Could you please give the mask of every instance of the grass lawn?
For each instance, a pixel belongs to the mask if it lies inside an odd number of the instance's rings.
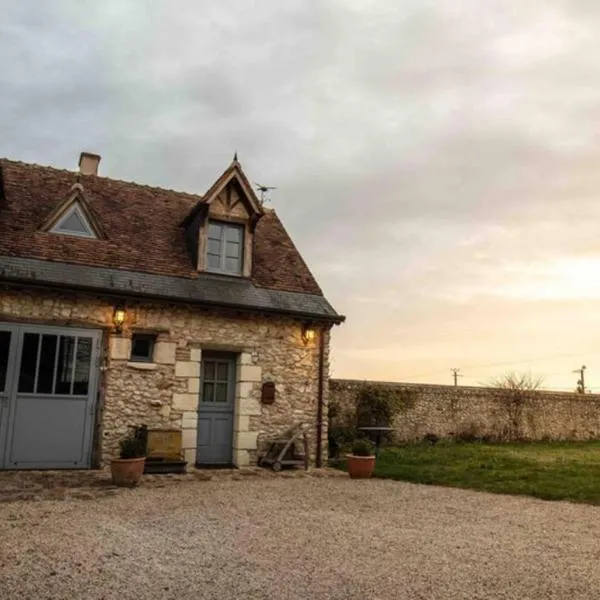
[[[528,495],[550,500],[566,500],[600,505],[600,442],[513,443],[509,444],[457,443],[441,442],[434,446],[427,444],[415,444],[381,449],[375,472],[376,476],[425,484],[432,484],[473,489],[498,493]]]

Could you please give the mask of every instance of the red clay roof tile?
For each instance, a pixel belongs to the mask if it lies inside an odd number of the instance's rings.
[[[95,176],[84,176],[70,171],[0,159],[0,241],[0,255],[56,261],[137,271],[141,272],[192,278],[195,274],[191,257],[186,248],[182,223],[193,207],[202,201],[202,196]],[[268,209],[255,227],[252,282],[257,286],[285,291],[318,294],[322,292],[274,211]],[[69,190],[78,180],[83,185],[86,201],[95,218],[106,235],[106,239],[97,240],[53,234],[39,230],[50,214],[69,194]]]

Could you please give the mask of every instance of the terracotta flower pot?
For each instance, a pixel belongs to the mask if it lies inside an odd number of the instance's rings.
[[[351,479],[362,479],[371,478],[375,465],[376,456],[357,456],[350,454],[346,455],[347,459],[348,471]]]
[[[114,484],[118,486],[129,487],[133,487],[138,485],[141,479],[144,469],[146,457],[138,457],[140,458],[124,459],[115,459],[111,461],[111,473]]]

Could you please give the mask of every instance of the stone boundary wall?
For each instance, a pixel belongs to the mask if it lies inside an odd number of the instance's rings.
[[[413,441],[422,439],[426,434],[434,434],[440,438],[473,437],[498,441],[525,440],[584,440],[600,438],[600,394],[588,394],[582,395],[572,392],[537,391],[527,392],[519,402],[508,391],[494,388],[366,381],[337,379],[331,379],[329,402],[338,409],[338,414],[333,421],[332,426],[343,426],[351,423],[360,388],[366,384],[407,390],[411,397],[411,406],[402,410],[394,421],[396,441]]]

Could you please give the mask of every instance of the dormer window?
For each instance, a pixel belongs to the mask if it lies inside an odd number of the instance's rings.
[[[80,205],[76,202],[60,217],[54,226],[49,230],[53,233],[83,237],[96,239],[97,237],[93,228],[86,217]]]
[[[208,224],[207,239],[206,266],[207,271],[232,275],[241,275],[243,262],[244,230],[244,226],[220,221],[210,220]]]

